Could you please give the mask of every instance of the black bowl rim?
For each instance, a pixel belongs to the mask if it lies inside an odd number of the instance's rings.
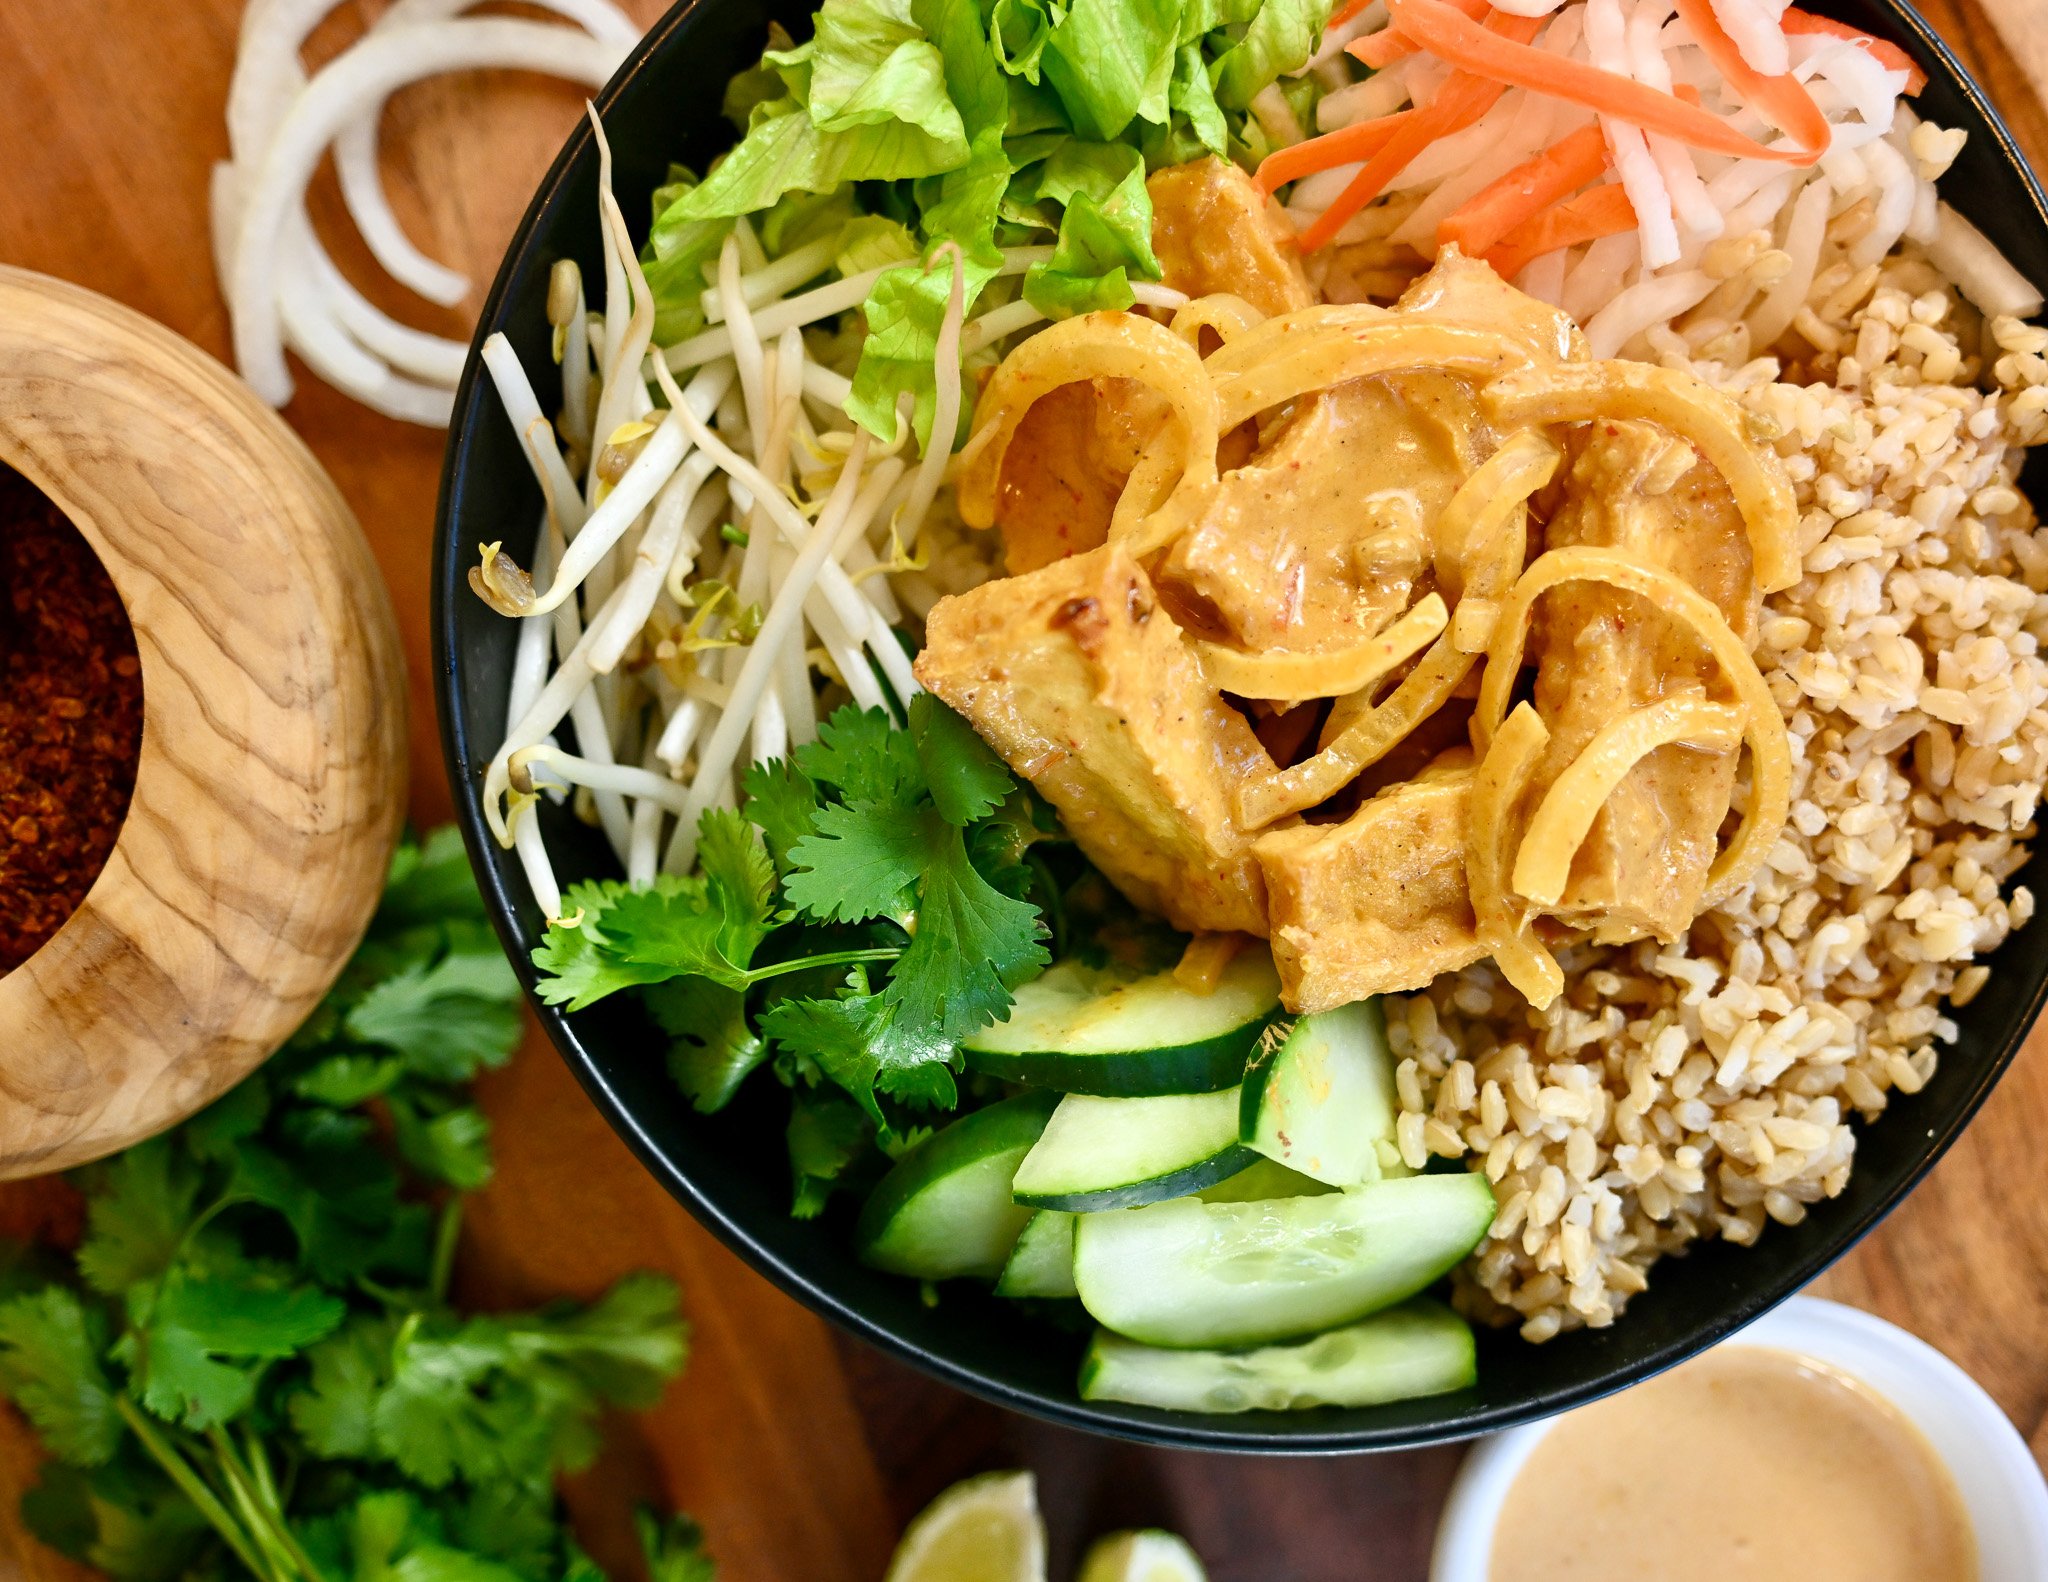
[[[1416,1448],[1494,1433],[1591,1402],[1655,1375],[1729,1336],[1800,1290],[1862,1240],[1922,1181],[1970,1122],[2016,1056],[2048,996],[2048,968],[2039,969],[2017,1029],[1993,1058],[1982,1063],[1950,1125],[1929,1132],[1920,1160],[1789,1272],[1747,1293],[1702,1333],[1665,1345],[1590,1382],[1538,1393],[1515,1405],[1474,1412],[1439,1427],[1276,1434],[1228,1426],[1228,1418],[1158,1414],[1141,1421],[1014,1386],[906,1340],[793,1267],[755,1237],[674,1163],[612,1086],[561,1011],[539,1001],[516,906],[484,818],[479,781],[468,771],[471,738],[457,680],[455,602],[465,588],[451,528],[474,433],[482,341],[501,325],[507,297],[537,264],[543,239],[577,163],[596,154],[588,118],[580,121],[539,186],[491,286],[456,395],[437,504],[431,617],[436,705],[445,764],[464,841],[494,924],[542,1026],[593,1102],[650,1173],[729,1248],[779,1288],[856,1336],[900,1360],[984,1400],[1055,1424],[1130,1441],[1183,1449],[1277,1455],[1321,1455]],[[1871,0],[1891,16],[1923,65],[1931,64],[1982,117],[2043,228],[2048,230],[2048,196],[1995,105],[1945,42],[1906,0]],[[670,39],[697,10],[720,0],[680,0],[649,32],[593,102],[601,116],[667,53]]]

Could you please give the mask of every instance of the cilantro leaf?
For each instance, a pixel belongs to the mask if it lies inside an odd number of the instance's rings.
[[[912,699],[908,712],[909,726],[924,780],[940,813],[951,823],[964,826],[989,815],[1011,794],[1017,784],[1007,766],[958,714],[930,694],[922,693]]]
[[[618,896],[600,924],[608,948],[632,968],[658,968],[663,977],[685,974],[702,975],[735,988],[745,986],[746,960],[735,961],[725,953],[734,934],[750,943],[753,932],[741,922],[743,902],[734,902],[721,882],[707,879],[680,882],[662,889],[627,890]]]
[[[588,1389],[610,1404],[642,1409],[652,1406],[686,1360],[688,1331],[679,1314],[679,1295],[673,1280],[644,1270],[621,1277],[597,1302],[581,1307],[562,1303],[508,1324],[512,1353],[528,1361],[544,1358],[574,1374]]]
[[[901,1051],[891,1038],[892,1014],[882,995],[870,993],[865,975],[854,974],[847,993],[835,998],[789,999],[772,1006],[762,1017],[762,1030],[785,1050],[812,1060],[832,1080],[854,1097],[877,1125],[883,1120],[874,1092],[882,1076],[900,1065],[907,1069],[933,1059],[932,1051],[920,1045]]]
[[[492,1320],[479,1317],[452,1326],[440,1321],[406,1326],[394,1347],[391,1378],[371,1408],[377,1450],[410,1478],[430,1488],[443,1488],[461,1475],[478,1484],[502,1477],[531,1478],[544,1472],[549,1458],[546,1426],[532,1409],[530,1392],[512,1388],[502,1372],[507,1353],[501,1328]]]
[[[686,1515],[674,1515],[664,1521],[648,1507],[636,1507],[635,1523],[650,1582],[714,1582],[715,1567],[704,1546],[704,1533],[700,1525]]]
[[[881,710],[845,705],[820,724],[818,738],[795,749],[796,764],[811,781],[832,788],[848,801],[878,801],[908,805],[922,786],[922,772],[912,740]]]
[[[527,1582],[520,1571],[496,1558],[451,1543],[443,1519],[406,1490],[384,1490],[363,1495],[352,1508],[323,1519],[312,1537],[328,1565],[354,1582]]]
[[[376,1397],[389,1379],[395,1324],[383,1315],[358,1317],[313,1346],[307,1354],[309,1374],[306,1383],[287,1398],[286,1406],[292,1424],[316,1453],[325,1458],[367,1460],[377,1453],[373,1413]]]
[[[51,1546],[119,1582],[168,1582],[188,1576],[211,1531],[202,1513],[155,1467],[131,1465],[125,1458],[88,1471],[58,1464],[44,1466],[40,1483],[22,1496],[21,1511],[30,1530]]]
[[[794,1095],[786,1136],[792,1179],[792,1218],[809,1219],[821,1212],[849,1167],[867,1151],[872,1138],[870,1123],[858,1106],[829,1089],[800,1089]]]
[[[693,948],[682,958],[713,961],[717,956],[722,917],[713,909],[704,880],[664,875],[650,888],[636,893],[624,881],[612,880],[574,885],[564,897],[565,917],[577,920],[552,922],[532,958],[542,975],[538,990],[544,1001],[578,1010],[623,989],[659,982],[691,968],[654,959],[635,960],[626,953],[626,940],[636,920],[665,936],[672,949],[685,941]],[[637,894],[637,907],[628,913],[624,933],[617,937],[607,923],[615,908]]]
[[[449,824],[434,831],[419,843],[403,842],[395,853],[387,884],[376,915],[376,927],[379,931],[423,923],[440,925],[459,917],[483,920],[487,915],[468,860],[460,828]]]
[[[142,1329],[123,1337],[114,1353],[139,1374],[145,1406],[161,1417],[198,1430],[238,1417],[253,1401],[255,1370],[221,1360],[256,1361],[289,1357],[337,1328],[347,1310],[340,1299],[310,1287],[287,1285],[252,1271],[239,1278],[194,1276],[175,1270],[165,1281]]]
[[[416,1073],[436,1082],[467,1081],[479,1067],[497,1067],[507,1060],[520,1039],[519,985],[501,951],[493,948],[487,952],[452,952],[431,965],[416,965],[377,982],[347,1013],[343,1029],[352,1040],[396,1051]]]
[[[719,941],[722,957],[744,970],[775,923],[776,868],[758,833],[741,813],[727,809],[711,809],[701,817],[699,829],[699,865],[724,918]]]
[[[88,1184],[87,1234],[78,1254],[79,1271],[93,1288],[113,1296],[157,1278],[170,1266],[194,1217],[201,1183],[199,1174],[166,1137],[145,1142],[91,1168],[84,1176]]]
[[[715,1113],[729,1102],[746,1076],[762,1062],[768,1050],[765,1041],[748,1025],[745,995],[701,978],[681,978],[649,988],[645,997],[656,1022],[671,1038],[667,1065],[673,1079],[701,1113]]]
[[[815,816],[815,831],[790,849],[791,870],[784,884],[789,900],[799,909],[826,921],[855,922],[868,918],[894,915],[905,910],[907,893],[923,869],[934,820],[930,813],[903,809],[891,803],[863,802],[826,806]]]
[[[747,986],[752,955],[775,925],[773,864],[759,837],[739,813],[713,809],[700,822],[701,873],[685,877],[665,874],[643,889],[615,879],[572,886],[563,903],[574,923],[554,922],[532,958],[544,975],[539,990],[545,1000],[577,1010],[620,990],[695,974],[736,990]]]
[[[384,1094],[404,1076],[404,1065],[400,1059],[346,1051],[321,1059],[292,1080],[294,1095],[330,1107],[354,1107]]]
[[[810,831],[812,819],[819,807],[817,789],[810,779],[789,760],[775,759],[756,763],[749,768],[744,781],[746,815],[763,833],[768,848],[779,870],[787,868],[789,850]]]
[[[443,1108],[422,1098],[411,1102],[393,1098],[389,1103],[397,1146],[405,1161],[426,1176],[464,1191],[479,1189],[490,1179],[493,1168],[488,1146],[489,1122],[473,1105],[455,1104]]]
[[[73,1291],[53,1285],[0,1305],[0,1387],[32,1422],[52,1453],[77,1466],[97,1466],[111,1459],[123,1435],[112,1386],[99,1360],[108,1340],[99,1312],[87,1308]]]

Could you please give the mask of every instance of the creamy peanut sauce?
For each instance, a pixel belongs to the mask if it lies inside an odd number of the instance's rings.
[[[1914,1425],[1886,1398],[1822,1363],[1768,1347],[1724,1346],[1648,1383],[1574,1414],[1547,1434],[1510,1489],[1495,1536],[1489,1582],[1974,1582],[1978,1575],[1974,1536],[1952,1476]]]

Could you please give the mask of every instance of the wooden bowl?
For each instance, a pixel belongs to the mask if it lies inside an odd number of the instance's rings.
[[[158,324],[85,289],[0,266],[0,457],[63,509],[105,564],[134,627],[143,678],[143,733],[134,795],[111,857],[77,910],[33,958],[0,979],[0,1179],[70,1166],[128,1145],[189,1115],[243,1077],[288,1037],[336,977],[374,911],[403,812],[406,738],[404,668],[391,604],[358,525],[330,480],[289,428],[221,365]]]

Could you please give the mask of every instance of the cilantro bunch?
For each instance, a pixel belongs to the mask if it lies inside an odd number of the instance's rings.
[[[845,706],[821,725],[818,739],[749,772],[744,809],[707,812],[700,827],[699,872],[635,890],[619,879],[577,884],[564,897],[565,917],[535,952],[543,999],[578,1010],[621,989],[636,988],[671,1041],[670,1069],[694,1105],[709,1114],[725,1106],[750,1072],[767,1063],[794,1095],[789,1139],[799,1216],[817,1212],[832,1184],[863,1155],[897,1153],[918,1135],[920,1113],[959,1105],[960,1040],[1008,1014],[1014,989],[1050,962],[1042,909],[1054,896],[1034,847],[1057,836],[1049,814],[957,715],[929,695],[917,696],[902,727],[884,711]]]
[[[350,967],[304,1028],[270,1064],[179,1128],[76,1174],[87,1200],[86,1233],[74,1256],[0,1248],[0,1388],[28,1416],[53,1459],[22,1505],[33,1532],[120,1582],[253,1578],[268,1582],[603,1582],[562,1526],[553,1479],[593,1457],[602,1408],[650,1405],[685,1360],[675,1288],[657,1275],[629,1275],[591,1307],[558,1304],[527,1314],[460,1315],[447,1296],[464,1190],[488,1178],[487,1125],[467,1097],[471,1078],[508,1058],[519,1037],[518,987],[490,931],[455,832],[400,850],[381,909]],[[692,1525],[648,1520],[642,1530],[658,1582],[706,1582],[709,1572]]]

